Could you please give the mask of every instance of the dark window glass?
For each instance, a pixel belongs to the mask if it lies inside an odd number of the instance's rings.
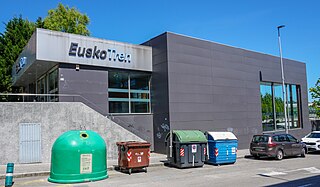
[[[109,95],[109,113],[150,113],[150,89],[149,85],[150,79],[150,75],[141,73],[129,72],[131,73],[123,72],[109,72],[109,87],[108,91]]]
[[[288,103],[287,101],[288,118],[289,128],[292,129],[296,128],[300,128],[300,122],[299,117],[300,119],[299,110],[298,93],[299,91],[298,86],[294,85],[287,85],[287,91]]]
[[[279,135],[278,138],[278,142],[288,142],[288,139],[286,135]]]
[[[252,142],[257,143],[264,142],[268,142],[268,136],[260,135],[256,136],[254,136],[252,140]]]
[[[130,89],[135,90],[149,90],[149,84],[150,76],[145,74],[132,74],[134,73],[130,74]]]
[[[118,72],[109,72],[109,88],[126,89],[128,89],[128,78],[129,74],[128,73]]]
[[[292,85],[292,93],[291,91],[292,99],[292,117],[293,123],[291,127],[292,128],[299,128],[301,127],[299,117],[300,117],[299,114],[299,107],[298,96],[299,90],[298,86],[294,85]]]
[[[48,93],[51,94],[58,94],[58,69],[55,69],[55,70],[49,73],[48,79],[48,83],[49,85],[48,84],[49,89]],[[58,96],[49,96],[49,100],[52,101],[58,101]]]
[[[109,104],[109,111],[112,111],[112,113],[129,113],[129,102],[115,101],[110,101]]]
[[[278,136],[273,136],[272,139],[273,141],[278,142],[279,142],[279,136],[277,135]]]
[[[297,142],[297,139],[290,135],[287,135],[287,137],[290,143],[291,142]]]
[[[306,137],[309,138],[320,138],[320,133],[311,133]]]
[[[148,113],[150,112],[149,107],[149,102],[131,102],[131,112],[134,113]]]
[[[109,92],[109,98],[128,98],[129,93],[128,95],[128,93],[118,92]]]
[[[131,93],[130,96],[131,98],[142,99],[149,99],[149,94],[147,93]]]

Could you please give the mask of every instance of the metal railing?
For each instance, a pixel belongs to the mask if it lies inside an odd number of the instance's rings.
[[[95,110],[96,111],[105,116],[106,112],[105,109],[102,108],[96,104],[91,101],[80,95],[70,94],[40,94],[20,93],[0,93],[0,102],[80,102]]]
[[[110,113],[106,113],[105,109],[102,108],[84,97],[80,95],[70,94],[39,94],[19,93],[0,93],[0,102],[80,102],[86,105],[104,116],[118,124],[129,131],[135,134],[143,139],[150,141],[152,139],[144,133],[136,129],[133,124],[127,122],[123,120],[118,118]]]

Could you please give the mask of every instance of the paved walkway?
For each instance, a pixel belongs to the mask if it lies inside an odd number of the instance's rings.
[[[48,176],[50,173],[50,163],[39,163],[37,164],[15,164],[14,168],[14,172],[13,176],[17,178],[25,177],[38,176]],[[167,159],[166,160],[166,155],[163,154],[151,153],[151,157],[150,161],[149,166],[150,167],[162,166]],[[250,154],[248,149],[244,149],[242,150],[238,150],[237,155],[237,159],[241,158],[245,158],[243,157]],[[114,170],[114,169],[117,164],[117,160],[107,160],[107,166],[108,170]],[[5,178],[6,170],[6,165],[0,165],[0,179],[4,179]]]

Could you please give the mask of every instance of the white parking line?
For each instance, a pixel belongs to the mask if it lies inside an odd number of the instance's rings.
[[[292,172],[303,171],[303,170],[313,174],[319,174],[320,172],[320,170],[315,167],[311,167],[307,168],[301,168],[294,170],[284,171],[288,173]]]
[[[273,172],[259,174],[259,175],[266,176],[276,176],[281,175],[285,175],[288,173],[281,172],[271,171]]]
[[[293,170],[283,171],[274,171],[275,169],[274,167],[273,170],[270,171],[270,168],[266,169],[269,170],[267,173],[261,173],[257,175],[269,177],[275,176],[286,175],[290,173],[298,172],[305,171],[303,172],[308,172],[310,174],[320,174],[320,169],[319,169],[315,167],[310,167],[306,168],[301,168]],[[308,186],[313,185],[311,184],[305,184]]]

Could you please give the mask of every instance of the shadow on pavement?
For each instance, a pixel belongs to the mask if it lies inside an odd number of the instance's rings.
[[[300,179],[286,182],[281,183],[273,185],[267,186],[270,187],[286,187],[299,186],[304,187],[319,186],[320,180],[320,176],[318,175],[316,176],[314,176]]]
[[[257,160],[272,161],[282,161],[280,160],[276,160],[275,158],[266,156],[263,156],[256,158],[251,155],[245,155],[244,158],[246,159]],[[302,158],[302,159],[305,157],[295,156],[287,156],[283,158],[283,160],[294,159],[299,158],[297,159]]]

